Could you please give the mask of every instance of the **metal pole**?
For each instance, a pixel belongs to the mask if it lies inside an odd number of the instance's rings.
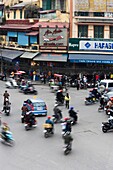
[[[72,38],[72,33],[73,21],[73,0],[70,0],[70,17],[69,21],[70,27],[70,38]]]
[[[2,54],[2,50],[0,51],[1,53],[1,73],[3,73],[3,61]]]

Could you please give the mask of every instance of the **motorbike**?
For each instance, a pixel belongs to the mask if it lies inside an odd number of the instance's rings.
[[[107,122],[102,122],[102,131],[105,133],[109,130],[113,129],[113,126],[111,126],[111,123]]]
[[[17,88],[18,86],[16,80],[12,78],[10,78],[5,84],[7,88]]]
[[[63,147],[64,149],[64,155],[67,155],[71,152],[72,148],[72,143],[70,141],[70,144],[68,144]]]
[[[62,123],[62,118],[60,116],[56,117],[57,116],[53,114],[52,117],[52,121],[55,123]]]
[[[10,105],[4,107],[4,111],[7,117],[8,116],[10,115]]]
[[[33,88],[30,87],[28,88],[23,89],[23,93],[26,94],[32,94],[37,95],[38,94],[37,90],[36,90]]]
[[[105,108],[104,107],[100,105],[98,109],[98,112],[101,112],[105,110]]]
[[[90,98],[92,97],[86,97],[84,101],[85,103],[85,105],[91,105],[96,103],[100,100],[95,97]]]
[[[31,122],[25,122],[24,127],[25,125],[25,130],[27,131],[37,127],[37,122],[36,119],[33,125]]]
[[[0,137],[1,142],[10,146],[13,146],[14,144],[14,139],[12,133],[13,132],[7,131],[6,136],[6,138],[1,132]]]
[[[44,137],[47,138],[53,135],[54,133],[54,129],[53,129],[51,124],[46,124],[48,123],[44,124],[43,123],[44,131]]]

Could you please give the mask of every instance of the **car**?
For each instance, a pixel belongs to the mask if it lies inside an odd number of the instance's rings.
[[[105,91],[107,91],[108,92],[113,90],[113,80],[109,79],[104,79],[106,80],[101,80],[99,84],[99,88],[100,86],[104,86],[105,87]]]
[[[29,111],[31,110],[34,115],[37,116],[42,115],[46,116],[47,114],[47,106],[45,102],[41,99],[37,98],[39,99],[28,99],[25,101],[23,102],[27,104],[27,107]]]
[[[108,102],[111,97],[113,97],[113,91],[111,91],[107,93],[104,93],[103,97],[104,95],[104,101],[107,102]]]

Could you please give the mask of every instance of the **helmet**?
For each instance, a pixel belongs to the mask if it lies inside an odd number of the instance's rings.
[[[73,110],[75,108],[72,106],[71,105],[70,110]]]
[[[66,121],[70,119],[67,117],[64,118],[65,122]]]
[[[102,95],[101,98],[104,98],[104,95]]]
[[[5,122],[1,123],[5,126],[7,126],[9,125]]]
[[[51,119],[51,116],[46,117],[49,119]]]
[[[26,106],[28,104],[24,103],[23,102],[23,106]]]

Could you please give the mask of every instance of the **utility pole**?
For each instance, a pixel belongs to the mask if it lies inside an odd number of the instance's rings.
[[[70,0],[70,15],[69,19],[70,31],[70,38],[72,38],[72,34],[73,24],[73,0]]]

